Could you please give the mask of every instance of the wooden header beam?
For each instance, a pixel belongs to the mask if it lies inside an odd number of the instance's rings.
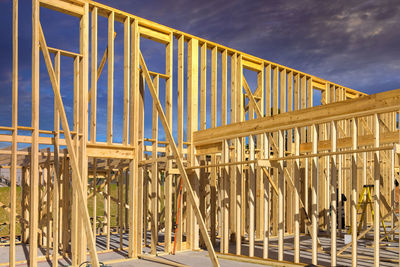
[[[70,15],[78,17],[82,17],[84,14],[84,10],[83,3],[79,5],[76,1],[73,3],[69,1],[61,0],[40,0],[40,6],[53,10]]]

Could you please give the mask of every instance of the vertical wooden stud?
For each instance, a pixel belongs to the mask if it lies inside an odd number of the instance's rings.
[[[113,141],[113,114],[114,104],[113,106],[114,98],[114,37],[113,39],[114,33],[114,17],[115,15],[113,10],[108,17],[108,57],[107,61],[108,65],[107,69],[108,73],[107,84],[107,143],[112,145]]]
[[[330,206],[331,214],[331,265],[336,267],[336,261],[337,261],[336,257],[337,251],[336,245],[337,233],[337,206],[338,206],[336,201],[337,197],[336,193],[337,189],[337,155],[333,155],[331,158],[331,185],[330,189],[331,193],[330,192],[331,198],[331,208]],[[337,122],[332,120],[331,125],[331,144],[332,148],[331,151],[335,153],[337,150]]]
[[[351,179],[352,183],[351,192],[351,217],[352,239],[352,266],[357,266],[357,153],[353,153],[351,156]],[[352,118],[351,122],[352,148],[354,150],[356,150],[358,146],[358,125],[357,118]]]
[[[380,168],[380,151],[374,151],[374,207],[374,211],[375,211],[373,220],[374,230],[374,266],[376,267],[380,265],[380,211],[380,175],[381,177]],[[378,114],[373,114],[374,130],[374,147],[379,149],[380,143],[380,119]],[[355,229],[355,227],[352,228]]]
[[[90,90],[91,96],[91,117],[90,140],[92,143],[96,143],[97,123],[97,80],[98,76],[97,67],[97,46],[98,38],[97,40],[98,25],[97,21],[98,15],[98,8],[94,7],[91,13],[92,13],[91,17],[92,21],[91,26],[91,92]]]
[[[32,0],[32,129],[33,127],[32,136],[31,165],[30,196],[30,227],[29,232],[30,236],[29,249],[29,255],[30,266],[35,267],[37,266],[38,220],[38,201],[39,203],[38,194],[39,170],[38,150],[39,148],[39,77],[39,29],[40,25],[39,18],[39,0]]]
[[[311,191],[312,203],[311,211],[312,225],[312,264],[317,265],[318,243],[317,239],[318,229],[318,212],[317,205],[318,197],[317,193],[318,187],[318,181],[319,177],[318,172],[318,157],[312,157],[312,187]],[[317,155],[318,151],[318,125],[311,125],[312,135],[312,153]]]
[[[16,206],[17,202],[16,193],[17,167],[17,154],[18,112],[18,0],[13,0],[13,31],[12,36],[13,36],[12,77],[12,126],[13,130],[12,134],[12,138],[10,180],[11,181],[10,188],[10,203],[11,209],[9,223],[10,221],[10,239],[9,260],[10,266],[15,267],[15,255],[16,233]]]

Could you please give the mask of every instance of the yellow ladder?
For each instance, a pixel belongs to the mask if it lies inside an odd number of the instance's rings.
[[[374,215],[374,211],[373,206],[372,195],[371,191],[374,187],[374,185],[364,185],[361,193],[358,200],[357,207],[357,214],[359,214],[360,207],[362,210],[361,214],[361,219],[357,229],[358,232],[362,232],[361,231],[363,224],[366,224],[366,221],[364,219],[367,215],[366,216],[367,211],[367,207],[369,206],[371,210],[372,218]],[[388,237],[384,220],[382,218],[381,212],[379,211],[380,216],[382,225],[384,230],[386,239],[388,240]],[[350,226],[349,230],[349,234],[353,233],[352,232],[352,227]],[[368,225],[364,225],[365,228]]]

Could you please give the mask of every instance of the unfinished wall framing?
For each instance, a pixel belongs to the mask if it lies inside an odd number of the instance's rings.
[[[9,231],[2,239],[9,252],[9,262],[0,263],[12,266],[28,262],[30,266],[37,266],[39,260],[47,259],[56,267],[60,258],[68,258],[74,267],[86,261],[88,252],[93,266],[99,266],[98,254],[115,249],[126,254],[126,258],[139,258],[147,247],[152,255],[176,253],[187,250],[207,249],[213,266],[219,266],[217,257],[239,257],[243,260],[261,259],[336,266],[345,265],[392,263],[399,264],[399,246],[393,249],[392,243],[399,243],[398,191],[395,186],[395,179],[399,180],[399,129],[400,89],[368,96],[363,93],[288,67],[280,65],[91,1],[77,0],[32,0],[32,127],[18,126],[18,0],[13,0],[13,62],[12,127],[1,127],[0,142],[11,143],[10,147],[0,150],[0,168],[9,169],[10,203],[0,203],[2,211],[9,213]],[[79,18],[79,53],[48,47],[39,15],[44,7]],[[54,97],[54,130],[39,129],[40,114],[39,74],[48,72]],[[61,57],[73,58],[73,121],[68,121],[60,88]],[[165,67],[161,73],[149,70],[145,56],[143,39],[162,44]],[[122,90],[122,140],[113,135],[115,90]],[[123,40],[122,88],[115,88],[115,41]],[[105,133],[98,125],[98,92],[107,93],[107,116]],[[107,46],[104,52],[98,49],[98,31],[107,32]],[[19,259],[15,252],[25,244],[29,244],[29,258]],[[102,75],[107,77],[107,88],[99,88],[98,81]],[[107,28],[102,30],[98,21],[101,16],[107,18]],[[359,206],[368,196],[366,188],[371,190],[371,203]],[[120,23],[123,27],[123,36],[116,35],[115,28]],[[314,107],[316,91],[321,95],[321,103]],[[343,236],[351,233],[351,243],[343,244]],[[18,144],[29,144],[28,148],[18,150]],[[21,178],[17,185],[17,169],[21,169]],[[364,247],[369,237],[374,240],[369,247]],[[40,69],[40,60],[45,62],[46,70]],[[97,141],[100,135],[105,136],[105,142]],[[100,217],[97,211],[100,206],[103,213]],[[40,257],[38,249],[46,252]]]

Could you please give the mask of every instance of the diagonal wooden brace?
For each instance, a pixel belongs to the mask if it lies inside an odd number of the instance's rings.
[[[159,100],[155,89],[150,75],[144,60],[142,53],[140,51],[140,65],[143,72],[155,105],[156,105],[157,110],[165,132],[166,138],[168,141],[174,156],[183,181],[183,185],[184,185],[188,195],[188,198],[193,208],[196,217],[199,224],[201,234],[206,244],[210,259],[215,267],[220,266],[216,255],[209,236],[207,230],[206,226],[202,217],[198,206],[196,205],[195,198],[190,182],[175,142],[172,133],[161,104]]]
[[[40,30],[39,37],[40,45],[45,61],[46,65],[50,78],[54,94],[56,105],[59,112],[62,126],[64,133],[68,151],[70,157],[72,170],[74,174],[72,177],[72,182],[73,188],[76,192],[78,196],[78,203],[86,203],[86,196],[83,190],[81,181],[82,181],[77,159],[73,144],[69,127],[60,92],[58,81],[56,77],[46,42],[41,25],[39,26]],[[97,255],[96,250],[95,242],[92,234],[92,230],[88,210],[85,205],[78,205],[80,214],[82,218],[88,243],[91,258],[91,262],[94,267],[98,267],[99,263]]]
[[[253,93],[252,93],[248,84],[244,76],[245,75],[242,75],[243,81],[243,86],[249,98],[250,102],[254,109],[256,113],[257,117],[258,118],[259,118],[263,117],[259,108],[254,97]]]
[[[97,81],[98,81],[100,77],[106,62],[108,55],[108,45],[105,50],[102,58],[101,61],[97,70]],[[91,100],[92,94],[92,90],[94,90],[91,88],[88,93],[88,104]],[[117,33],[115,32],[114,32],[113,39],[114,41]]]

